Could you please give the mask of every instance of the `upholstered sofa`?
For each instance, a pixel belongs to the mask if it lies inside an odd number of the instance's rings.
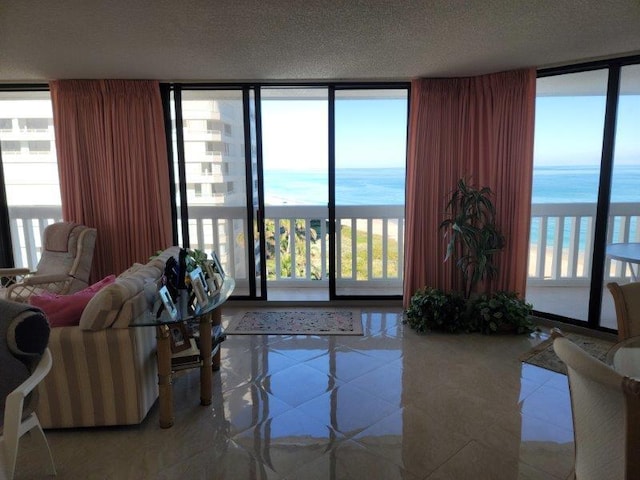
[[[143,420],[158,397],[155,329],[151,327],[128,327],[136,317],[146,314],[148,306],[145,296],[145,283],[160,280],[164,265],[169,256],[177,256],[179,247],[170,247],[145,265],[137,264],[116,278],[115,282],[99,290],[91,299],[82,312],[78,325],[52,328],[49,343],[53,359],[53,368],[39,388],[40,401],[36,412],[44,428],[62,428],[137,424]]]

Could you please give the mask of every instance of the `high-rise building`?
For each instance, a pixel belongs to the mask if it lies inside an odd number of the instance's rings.
[[[235,102],[220,100],[191,100],[183,104],[183,115],[185,147],[185,162],[187,181],[187,202],[191,205],[243,205],[245,201],[244,168],[244,135],[242,111]],[[37,99],[18,97],[13,98],[5,93],[0,101],[0,143],[7,195],[8,205],[61,205],[52,109],[48,92],[42,92]]]
[[[8,205],[60,205],[60,194],[54,135],[52,109],[48,92],[38,92],[35,99],[30,95],[29,100],[24,100],[24,94],[4,93],[0,102],[0,145]]]

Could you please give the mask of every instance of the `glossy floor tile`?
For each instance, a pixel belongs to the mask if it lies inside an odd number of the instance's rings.
[[[194,370],[179,377],[174,381],[175,425],[167,430],[159,429],[157,404],[141,425],[128,427],[47,431],[60,479],[173,479],[256,480],[329,479],[333,480],[386,479],[424,480],[447,479],[566,479],[571,473],[573,458],[573,437],[567,377],[519,362],[518,357],[546,336],[419,335],[402,324],[401,309],[362,309],[364,336],[231,336],[223,343],[221,370],[214,375],[214,398],[211,407],[199,406],[199,373]],[[35,440],[26,436],[21,443],[17,479],[45,478],[46,464],[40,461]],[[226,309],[223,324],[242,310]]]

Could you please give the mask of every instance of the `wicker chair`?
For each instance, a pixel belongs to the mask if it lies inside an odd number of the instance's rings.
[[[614,282],[606,284],[611,293],[614,301],[615,306],[618,330],[618,337],[620,341],[636,336],[640,336],[640,282],[635,282],[623,285],[622,286]]]
[[[20,302],[27,302],[30,296],[45,291],[58,294],[70,294],[87,287],[91,268],[96,237],[96,229],[69,222],[60,222],[49,225],[43,232],[42,254],[36,270],[32,272],[27,268],[6,268],[0,269],[0,275],[5,286],[5,299]]]
[[[553,346],[557,356],[567,365],[573,419],[575,446],[575,480],[627,480],[640,478],[640,397],[640,381],[622,375],[609,366],[591,356],[569,340],[561,336],[556,336]]]

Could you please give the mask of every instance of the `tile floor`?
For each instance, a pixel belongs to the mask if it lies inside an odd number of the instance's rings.
[[[170,430],[159,429],[157,403],[141,425],[132,427],[47,431],[60,479],[269,479],[329,479],[333,480],[384,479],[430,480],[443,479],[570,479],[573,457],[573,440],[569,395],[565,376],[518,362],[518,356],[543,339],[539,336],[419,335],[401,323],[401,309],[362,309],[365,336],[229,336],[222,349],[222,368],[214,377],[214,401],[210,407],[199,406],[198,371],[191,371],[175,380],[175,424]],[[32,438],[24,437],[20,451],[17,478],[45,478],[46,471]],[[222,322],[238,311],[228,309]]]

